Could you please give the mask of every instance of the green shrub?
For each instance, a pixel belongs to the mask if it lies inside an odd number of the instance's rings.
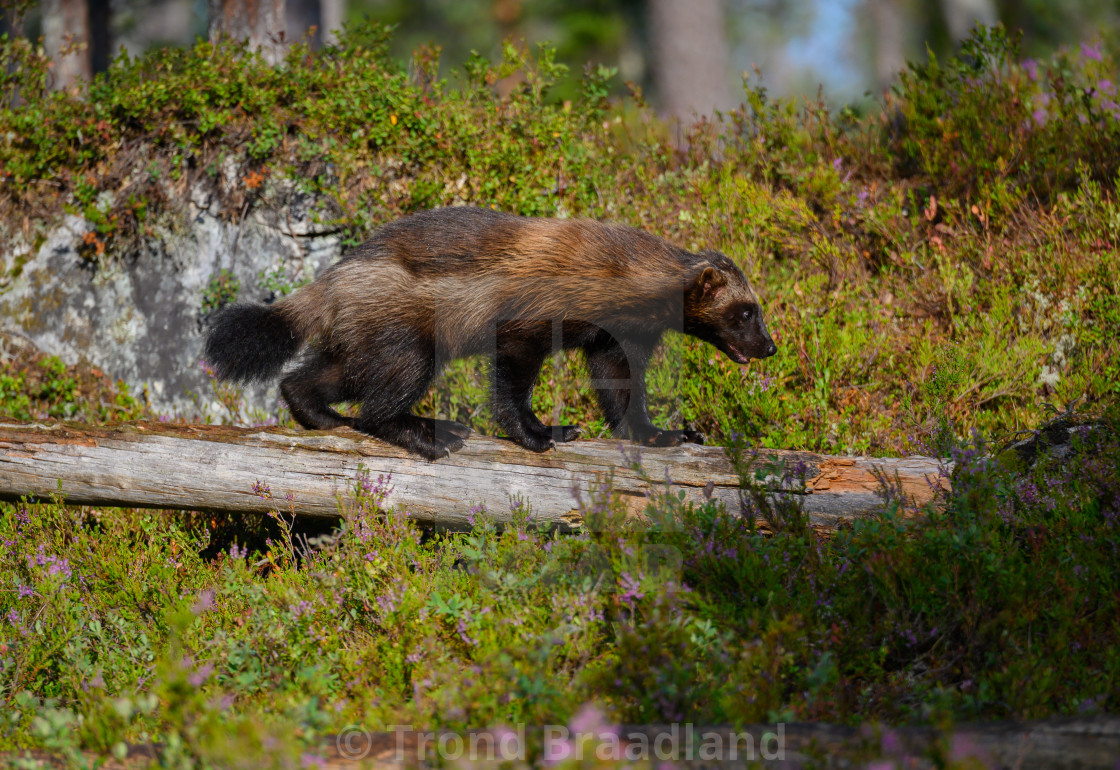
[[[609,69],[587,68],[571,103],[552,96],[568,73],[546,46],[533,54],[511,43],[496,64],[476,56],[443,81],[431,49],[418,51],[408,69],[387,58],[386,29],[370,25],[346,32],[339,44],[315,53],[297,44],[278,70],[235,44],[156,51],[138,60],[123,56],[78,99],[38,87],[45,63],[19,39],[0,42],[0,58],[22,68],[8,68],[0,111],[0,220],[20,223],[26,210],[41,216],[0,234],[14,254],[13,275],[65,205],[89,221],[83,248],[92,260],[114,259],[162,228],[182,226],[181,202],[189,185],[208,185],[231,217],[281,203],[291,189],[316,196],[318,222],[356,244],[378,225],[420,207],[465,203],[533,215],[597,217],[628,222],[692,248],[719,247],[738,261],[759,288],[780,353],[768,361],[738,368],[699,342],[670,336],[650,376],[652,409],[662,422],[695,424],[718,443],[739,432],[767,445],[847,453],[897,453],[965,438],[974,430],[1009,433],[1043,419],[1043,403],[1114,397],[1118,354],[1111,257],[1120,240],[1110,82],[1118,79],[1111,54],[1091,44],[1043,62],[1017,61],[1013,42],[1000,30],[979,31],[956,58],[912,66],[881,113],[867,116],[775,99],[750,82],[741,108],[678,132],[632,101],[607,102]],[[494,433],[486,402],[487,376],[481,361],[453,365],[419,407]],[[535,407],[604,433],[579,357],[561,357],[542,374]],[[960,381],[952,396],[923,396],[924,385],[947,355],[960,360]],[[235,295],[237,286],[219,273],[204,303],[210,311]],[[267,278],[268,290],[282,295],[294,281]],[[295,265],[277,265],[277,276],[295,275]]]
[[[1059,51],[1050,61],[1019,60],[1016,42],[1001,28],[979,28],[965,41],[959,54],[943,64],[930,51],[928,64],[913,65],[903,73],[892,105],[898,111],[888,124],[892,155],[902,171],[920,174],[927,189],[945,197],[971,197],[986,215],[1001,219],[1029,197],[1053,201],[1057,193],[1075,188],[1082,176],[1082,165],[1094,179],[1112,184],[1118,171],[1115,148],[1120,137],[1120,109],[1114,82],[1115,63],[1099,43],[1081,45],[1078,52]]]
[[[0,417],[22,420],[60,419],[90,423],[134,419],[150,414],[143,403],[130,394],[127,384],[121,381],[114,383],[98,370],[87,366],[68,367],[57,357],[40,355],[22,344],[12,356],[0,363]]]
[[[954,451],[953,490],[916,520],[907,517],[905,498],[884,479],[882,513],[824,539],[814,534],[795,500],[778,505],[751,480],[769,471],[756,450],[739,449],[747,512],[767,517],[768,532],[757,518],[657,491],[640,521],[607,483],[576,502],[588,526],[581,536],[563,536],[536,529],[529,504],[512,500],[513,524],[499,532],[486,511],[474,507],[469,534],[423,534],[393,500],[393,480],[360,475],[341,507],[342,529],[310,551],[292,527],[285,501],[276,499],[270,538],[249,549],[235,542],[217,551],[207,547],[210,524],[199,516],[3,504],[0,512],[0,693],[9,708],[0,728],[0,745],[109,751],[123,743],[158,740],[184,761],[205,762],[231,751],[276,757],[315,747],[321,736],[355,723],[377,730],[398,723],[462,729],[482,725],[566,722],[593,703],[607,723],[680,721],[735,724],[775,720],[930,722],[1030,718],[1116,709],[1120,670],[1116,563],[1120,516],[1120,427],[1115,412],[1076,439],[1070,457],[1046,459],[1015,475],[976,444]],[[291,738],[262,746],[261,736],[279,731]],[[273,499],[263,480],[255,491]]]
[[[1120,438],[1114,409],[1066,461],[1046,460],[1025,471],[989,459],[983,440],[1037,425],[1049,407],[1085,399],[1094,415],[1115,399],[1120,359],[1115,251],[1120,245],[1113,124],[1105,99],[1115,63],[1092,45],[1039,64],[1018,61],[1002,32],[980,32],[957,59],[911,68],[884,113],[863,119],[779,100],[750,85],[743,108],[676,133],[638,104],[604,102],[609,71],[588,70],[571,105],[550,94],[565,72],[550,52],[506,47],[502,61],[469,60],[459,80],[437,81],[431,51],[418,51],[411,72],[387,59],[384,31],[371,27],[315,54],[297,46],[280,71],[227,44],[119,60],[82,101],[44,90],[43,63],[24,42],[5,40],[0,121],[0,212],[41,211],[29,232],[4,231],[11,243],[34,243],[63,201],[89,221],[89,256],[113,260],[157,222],[173,224],[186,186],[210,183],[237,217],[294,187],[326,201],[321,217],[356,242],[381,223],[420,207],[467,202],[521,213],[618,219],[694,248],[724,249],[758,286],[779,355],[739,368],[702,343],[670,334],[649,375],[651,408],[659,422],[695,424],[743,460],[746,515],[657,493],[639,523],[607,484],[576,503],[590,526],[576,537],[538,531],[528,499],[511,501],[516,523],[501,531],[477,508],[469,534],[424,533],[393,503],[390,480],[361,478],[340,507],[342,529],[310,550],[279,499],[275,515],[255,529],[210,516],[9,504],[0,507],[0,747],[45,747],[75,759],[80,749],[111,752],[130,742],[163,741],[171,764],[203,764],[234,755],[280,764],[349,724],[449,727],[569,721],[592,712],[605,720],[919,722],[1038,717],[1118,709],[1117,563]],[[880,454],[923,450],[953,459],[952,492],[917,520],[885,478],[882,514],[823,539],[794,502],[777,503],[751,486],[763,462],[748,446]],[[0,406],[10,418],[103,420],[139,416],[143,409],[123,390],[91,390],[81,370],[19,353],[0,370]],[[546,365],[534,396],[536,410],[604,432],[580,357],[565,355]],[[452,365],[418,408],[490,431],[485,365],[474,359]],[[259,422],[232,387],[217,392],[230,420]],[[277,294],[290,289],[295,266],[281,264],[266,285]],[[218,275],[213,307],[234,296]],[[507,77],[517,84],[503,97],[492,86]]]

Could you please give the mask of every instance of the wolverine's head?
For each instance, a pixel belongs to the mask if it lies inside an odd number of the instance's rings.
[[[685,288],[684,318],[684,332],[713,344],[735,362],[745,364],[752,358],[760,359],[774,355],[777,349],[767,329],[758,298],[744,275],[730,259],[719,252],[706,251],[699,254],[702,258],[690,274]]]

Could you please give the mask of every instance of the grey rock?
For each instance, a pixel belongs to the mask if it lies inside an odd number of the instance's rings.
[[[260,284],[262,272],[280,270],[291,283],[312,278],[341,255],[341,240],[336,234],[315,232],[315,199],[290,191],[277,197],[285,202],[275,209],[260,205],[238,223],[223,218],[211,207],[211,194],[197,188],[186,207],[189,220],[144,241],[135,250],[97,265],[78,254],[83,235],[92,228],[82,217],[69,215],[57,225],[0,295],[0,330],[25,338],[43,352],[56,355],[68,364],[87,363],[128,384],[136,395],[146,390],[153,407],[162,414],[195,417],[228,415],[216,399],[209,380],[199,363],[205,326],[204,297],[212,279],[224,268],[237,277],[240,301],[271,301],[271,291]],[[245,401],[249,408],[275,414],[278,404],[276,385],[246,388]],[[5,265],[14,264],[14,254],[3,254]]]

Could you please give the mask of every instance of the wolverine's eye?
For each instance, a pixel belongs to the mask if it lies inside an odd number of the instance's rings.
[[[748,308],[742,312],[742,318],[746,320],[750,320],[753,316],[753,309]]]

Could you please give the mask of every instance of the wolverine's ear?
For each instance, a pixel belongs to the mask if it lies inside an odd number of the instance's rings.
[[[709,264],[705,264],[696,271],[687,292],[696,300],[711,300],[717,297],[722,289],[727,283],[727,277],[723,272]]]

